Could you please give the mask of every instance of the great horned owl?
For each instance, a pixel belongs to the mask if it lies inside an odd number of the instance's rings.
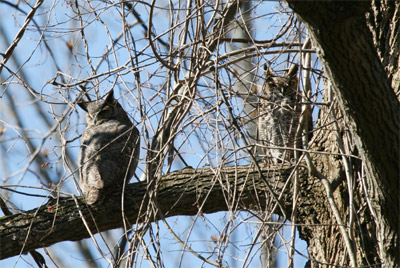
[[[266,68],[265,76],[265,80],[260,97],[258,117],[258,128],[260,141],[263,146],[262,150],[267,160],[272,160],[273,163],[283,162],[291,159],[294,151],[274,147],[294,148],[295,135],[299,120],[298,104],[299,100],[297,72],[298,70],[298,65],[294,65],[282,76],[274,76],[270,68]]]
[[[119,188],[133,176],[138,162],[140,141],[139,133],[137,129],[130,120],[127,114],[118,102],[113,96],[113,90],[111,90],[103,101],[95,102],[81,102],[77,104],[86,112],[87,127],[82,135],[81,144],[79,155],[80,173],[80,184],[88,204],[94,204],[100,197],[102,193],[112,189]]]

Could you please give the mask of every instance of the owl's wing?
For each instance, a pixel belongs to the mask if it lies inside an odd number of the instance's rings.
[[[140,145],[139,142],[139,133],[137,129],[132,126],[122,125],[117,126],[109,124],[111,125],[107,128],[108,132],[103,131],[101,137],[96,140],[96,145],[97,151],[92,153],[96,155],[90,169],[90,170],[94,169],[101,175],[90,175],[91,178],[89,184],[95,188],[107,190],[122,186],[125,181],[129,181],[134,174],[138,162]]]
[[[80,150],[81,180],[81,185],[85,194],[87,203],[92,204],[96,202],[101,196],[102,192],[121,187],[125,181],[128,181],[133,175],[138,162],[140,145],[139,138],[139,132],[134,126],[120,125],[111,122],[99,126],[88,128],[82,136],[82,144]]]
[[[92,204],[94,203],[99,199],[100,193],[104,186],[104,182],[102,177],[97,166],[96,165],[92,165],[87,174],[81,177],[81,183],[85,196],[85,198],[88,204]]]
[[[82,135],[81,145],[79,153],[80,175],[80,184],[86,200],[88,204],[92,204],[96,202],[99,198],[101,189],[105,186],[99,169],[96,162],[97,158],[98,150],[100,149],[100,145],[96,141],[94,133],[96,130],[92,128],[87,128],[85,132]]]

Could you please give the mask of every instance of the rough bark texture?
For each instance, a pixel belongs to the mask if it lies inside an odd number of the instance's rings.
[[[367,16],[367,22],[373,37],[373,41],[379,56],[385,68],[385,70],[399,101],[400,101],[400,2],[391,0],[375,0],[373,3],[371,12]]]
[[[322,1],[288,1],[290,6],[301,18],[306,24],[318,49],[319,56],[326,69],[327,78],[331,81],[346,123],[349,127],[350,132],[363,161],[366,175],[365,180],[368,190],[369,208],[363,208],[365,216],[363,220],[367,220],[372,217],[376,225],[376,234],[369,232],[363,236],[363,245],[378,245],[380,262],[384,267],[394,267],[400,263],[400,255],[398,249],[400,245],[398,230],[400,219],[398,187],[399,173],[399,116],[400,106],[393,89],[385,67],[378,55],[371,33],[368,27],[365,13],[371,8],[371,2],[365,1],[334,1],[330,2]],[[324,249],[323,245],[319,250],[325,250],[327,254],[331,248]]]
[[[283,169],[263,170],[261,177],[254,167],[236,167],[221,169],[217,177],[214,169],[187,169],[167,175],[161,179],[158,188],[159,211],[166,217],[178,215],[195,215],[199,213],[210,213],[227,210],[234,202],[243,209],[260,210],[265,204],[266,197],[271,198],[266,190],[265,180],[276,187],[276,191],[282,190],[286,180],[293,168],[288,167]],[[0,259],[6,258],[28,252],[34,249],[48,246],[63,241],[77,241],[91,236],[84,224],[80,214],[82,214],[93,234],[107,230],[123,227],[121,208],[121,196],[117,191],[97,205],[88,207],[80,198],[75,199],[69,198],[62,198],[56,201],[50,201],[46,204],[36,209],[19,214],[0,218]],[[124,211],[126,219],[130,225],[143,221],[145,211],[141,213],[139,208],[144,200],[144,208],[148,207],[146,197],[147,187],[145,183],[134,183],[127,187]],[[290,194],[286,194],[282,203],[285,208],[291,208]],[[304,178],[308,175],[303,168],[302,181],[307,189],[308,181]],[[306,208],[313,203],[308,204],[309,199],[304,199]],[[290,193],[290,182],[286,188]],[[231,200],[225,200],[227,196],[232,196]],[[238,194],[233,199],[233,191]]]
[[[376,229],[371,215],[366,206],[366,201],[361,181],[357,175],[361,168],[361,160],[356,158],[348,157],[351,172],[352,190],[353,197],[349,195],[348,182],[344,169],[343,159],[340,153],[337,140],[338,136],[344,143],[348,154],[357,155],[357,149],[353,142],[352,134],[344,122],[343,115],[336,102],[333,107],[323,106],[320,111],[320,119],[315,127],[321,131],[310,151],[323,152],[331,152],[331,154],[311,154],[312,158],[316,167],[331,183],[334,199],[342,218],[345,223],[356,254],[357,266],[381,267],[377,242],[375,235]],[[308,216],[310,220],[309,225],[299,227],[300,237],[308,242],[308,249],[310,257],[308,267],[330,267],[334,265],[350,265],[349,258],[343,238],[340,233],[338,224],[329,206],[321,206],[319,210]],[[324,102],[332,102],[331,95],[327,89],[324,96]],[[325,200],[327,195],[323,188],[319,188],[320,197]],[[334,126],[336,122],[339,127],[338,132]],[[350,199],[354,210],[350,211]],[[314,225],[319,222],[324,228]],[[330,116],[333,110],[334,117]]]

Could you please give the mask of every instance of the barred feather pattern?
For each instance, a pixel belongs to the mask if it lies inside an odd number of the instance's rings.
[[[293,150],[296,132],[299,122],[299,108],[298,106],[299,100],[297,72],[297,65],[294,66],[283,76],[273,76],[270,70],[266,73],[265,82],[260,95],[258,118],[258,125],[259,137],[262,148],[263,156],[267,160],[275,164],[290,160],[293,156]]]

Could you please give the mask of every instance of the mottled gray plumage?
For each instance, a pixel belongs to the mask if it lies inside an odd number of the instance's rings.
[[[78,103],[81,108],[86,111],[87,128],[82,135],[81,144],[79,155],[80,173],[80,184],[88,204],[92,204],[99,200],[104,192],[108,190],[122,187],[125,180],[127,183],[134,174],[138,161],[140,145],[139,133],[137,129],[130,120],[127,114],[118,102],[113,96],[113,90],[111,90],[103,101],[95,102],[84,102]]]
[[[274,76],[270,68],[266,70],[265,82],[260,96],[259,107],[259,114],[258,123],[259,137],[263,146],[263,152],[268,160],[272,160],[273,163],[282,162],[286,160],[290,160],[293,154],[292,150],[277,149],[267,147],[285,147],[294,148],[294,143],[296,130],[299,122],[299,118],[298,105],[296,105],[299,101],[297,72],[298,67],[294,64],[284,76]]]

